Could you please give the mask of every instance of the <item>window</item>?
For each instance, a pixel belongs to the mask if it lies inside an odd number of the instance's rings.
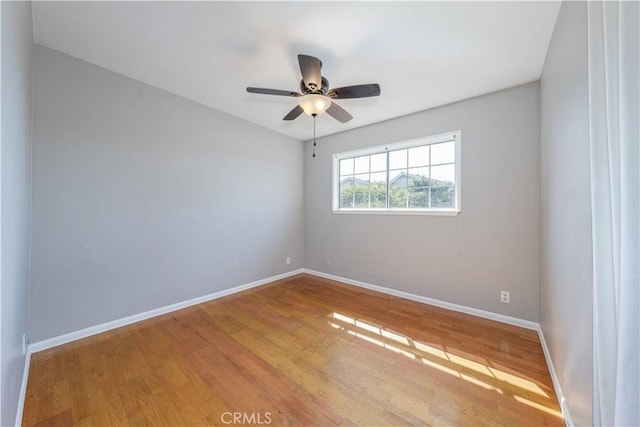
[[[351,213],[456,214],[460,212],[461,142],[461,131],[456,131],[438,135],[350,152],[337,154],[333,157],[333,210],[337,213]]]

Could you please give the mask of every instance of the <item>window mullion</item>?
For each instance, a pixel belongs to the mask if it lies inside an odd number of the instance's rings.
[[[406,157],[407,157],[406,162],[407,166],[406,167],[406,193],[405,204],[405,208],[409,209],[409,195],[410,191],[409,184],[410,177],[409,176],[409,148],[405,151],[407,152]]]
[[[368,158],[369,163],[368,182],[369,180],[368,189],[368,207],[370,210],[371,206],[371,192],[372,188],[371,183],[371,155],[369,155]]]
[[[389,158],[389,150],[385,148],[386,156],[386,208],[389,209],[390,207],[390,178],[389,165],[390,167]]]
[[[354,191],[352,191],[352,198],[351,207],[354,208],[355,208],[356,204],[356,193],[355,188],[354,189]],[[354,173],[352,176],[352,188],[353,186],[354,188],[356,184],[355,177],[355,171],[354,169]]]
[[[429,187],[428,188],[428,207],[431,208],[432,204],[432,182],[431,175],[432,171],[431,152],[431,145],[429,145],[428,153],[428,166],[429,170],[428,183]]]

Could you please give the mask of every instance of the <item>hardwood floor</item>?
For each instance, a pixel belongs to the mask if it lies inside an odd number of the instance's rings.
[[[233,424],[313,426],[348,425],[564,425],[536,332],[345,285],[308,275],[300,275],[37,353],[32,356],[23,420],[25,426],[58,425],[62,426],[153,425],[188,426]]]

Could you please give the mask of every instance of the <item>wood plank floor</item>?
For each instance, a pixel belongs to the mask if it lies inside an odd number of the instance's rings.
[[[359,425],[563,425],[540,343],[535,332],[305,275],[300,275],[37,353],[32,356],[23,420],[25,426],[59,425],[64,426],[151,425],[155,426],[246,425],[306,426]]]

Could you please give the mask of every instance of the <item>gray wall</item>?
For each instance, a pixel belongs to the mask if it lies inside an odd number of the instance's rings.
[[[0,422],[3,426],[13,425],[16,418],[18,400],[25,360],[22,350],[22,336],[27,332],[28,320],[31,199],[31,152],[33,37],[31,13],[31,3],[1,1],[2,35],[2,85],[1,180],[1,314],[1,362],[0,379],[1,411]]]
[[[289,271],[303,266],[303,147],[298,141],[38,45],[34,86],[33,209],[33,239],[31,321],[32,341],[37,341]],[[285,256],[292,256],[292,265],[285,265]]]
[[[318,157],[311,159],[311,142],[306,142],[305,163],[305,267],[320,271],[437,299],[534,321],[538,319],[539,223],[539,86],[536,82],[529,84],[323,138],[318,141]],[[391,142],[436,134],[457,129],[462,129],[462,213],[457,216],[421,216],[333,214],[331,208],[331,154]],[[499,303],[499,290],[510,290],[511,304]],[[326,257],[331,258],[331,266],[326,265]]]
[[[589,153],[587,44],[587,16],[585,2],[563,2],[555,27],[541,78],[541,152],[540,167],[541,209],[540,322],[575,425],[592,425],[592,258]]]

